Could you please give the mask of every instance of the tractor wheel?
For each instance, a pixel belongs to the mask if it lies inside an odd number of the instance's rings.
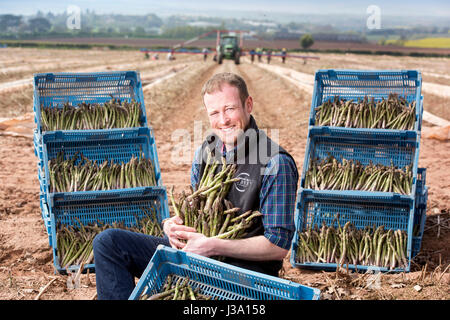
[[[236,55],[235,58],[235,64],[238,65],[240,64],[240,55]]]

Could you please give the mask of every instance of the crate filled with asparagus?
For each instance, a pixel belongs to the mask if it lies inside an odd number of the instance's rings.
[[[88,268],[93,267],[93,241],[96,235],[105,230],[111,228],[117,228],[159,237],[163,237],[163,231],[156,215],[156,211],[152,208],[142,208],[143,215],[140,217],[136,214],[135,225],[127,226],[121,221],[115,221],[110,224],[105,224],[100,221],[83,225],[79,219],[75,217],[76,222],[71,225],[58,224],[56,233],[57,249],[57,263],[63,270],[68,270],[82,266]]]
[[[121,101],[114,98],[104,103],[89,103],[83,102],[77,105],[73,105],[69,103],[65,103],[60,107],[46,107],[42,106],[40,111],[42,127],[42,132],[62,130],[87,130],[104,129],[127,128],[138,127],[142,126],[142,109],[140,103],[133,100],[129,102],[127,101]]]
[[[131,294],[128,300],[176,300],[181,299],[194,300],[317,300],[320,296],[320,290],[287,280],[238,267],[196,254],[186,252],[163,245],[159,245]]]
[[[408,267],[408,262],[406,255],[407,241],[408,237],[406,232],[400,229],[392,230],[393,229],[386,230],[383,224],[376,228],[367,226],[362,229],[356,229],[349,220],[344,226],[339,225],[336,229],[333,225],[327,226],[324,222],[320,229],[316,224],[313,229],[310,225],[306,230],[299,233],[296,248],[296,262],[301,263],[312,262],[329,264],[333,263],[339,265],[351,265],[355,266],[362,265],[377,267],[393,270],[398,267],[404,269]]]
[[[41,162],[41,172],[39,176],[49,204],[54,193],[89,191],[94,192],[102,190],[114,190],[145,187],[162,185],[161,175],[153,133],[151,128],[140,128],[133,130],[100,133],[92,132],[79,132],[76,136],[69,132],[56,132],[46,134],[43,139],[44,145],[44,157]]]
[[[361,128],[357,135],[337,129],[322,127],[310,127],[305,153],[304,165],[302,170],[301,183],[301,188],[319,191],[326,190],[340,191],[344,193],[362,194],[367,193],[390,193],[393,197],[398,196],[414,198],[418,174],[419,140],[420,136],[414,133],[400,132],[376,132]]]
[[[174,213],[183,219],[184,225],[195,228],[198,232],[203,234],[208,237],[212,237],[224,239],[235,239],[244,237],[248,228],[262,215],[259,211],[254,211],[240,212],[240,208],[235,207],[226,197],[233,183],[239,181],[239,178],[233,178],[236,170],[236,164],[227,164],[224,157],[219,160],[209,154],[205,169],[195,190],[191,187],[189,192],[182,192],[180,197],[176,200],[173,194],[173,187],[170,193],[170,197]]]
[[[63,150],[56,157],[48,161],[49,177],[49,190],[51,193],[62,192],[93,191],[132,188],[151,186],[156,186],[155,169],[151,159],[145,158],[142,152],[138,156],[132,155],[131,159],[125,163],[123,161],[115,163],[113,158],[110,160],[106,159],[102,162],[92,161],[87,158],[81,153],[77,151],[73,156],[65,158]]]
[[[291,253],[291,265],[296,266],[317,269],[332,270],[341,265],[350,269],[365,270],[372,268],[377,268],[381,271],[409,271],[411,258],[412,241],[414,224],[415,204],[414,199],[408,198],[392,198],[374,194],[355,195],[332,191],[323,191],[319,194],[313,190],[299,189],[295,214],[296,231],[292,240]]]
[[[315,108],[315,124],[318,126],[329,126],[351,128],[385,129],[404,130],[414,130],[414,126],[416,121],[416,101],[409,102],[403,97],[396,94],[390,93],[386,100],[383,96],[380,101],[375,101],[374,97],[364,96],[364,98],[359,100],[341,98],[336,96],[326,101],[319,106]]]
[[[306,172],[304,187],[308,189],[321,190],[354,190],[378,192],[393,192],[405,195],[409,195],[411,191],[413,179],[412,166],[408,165],[403,168],[399,168],[392,163],[389,167],[382,164],[373,164],[370,160],[368,165],[364,166],[358,160],[348,160],[343,157],[342,162],[337,161],[332,155],[324,159],[311,159]]]
[[[77,192],[69,194],[61,194],[62,197],[55,197],[53,206],[49,206],[50,214],[52,248],[55,268],[61,273],[76,269],[83,265],[85,269],[95,270],[95,261],[92,261],[92,241],[99,232],[111,228],[119,228],[155,236],[164,236],[161,224],[162,220],[169,217],[168,201],[165,188],[161,187],[141,189],[131,189],[119,193],[113,190],[99,191],[94,198],[86,192]]]
[[[144,101],[141,82],[139,73],[135,71],[113,71],[111,72],[79,73],[43,73],[34,75],[34,86],[33,107],[35,114],[35,121],[37,125],[37,133],[40,138],[46,131],[62,130],[93,130],[97,129],[110,130],[118,128],[147,127],[147,116]]]
[[[421,73],[416,70],[345,70],[326,69],[316,71],[309,123],[312,126],[321,126],[340,127],[348,129],[357,128],[363,128],[375,130],[391,130],[421,131],[421,127],[423,108],[423,97],[421,93],[422,81]]]

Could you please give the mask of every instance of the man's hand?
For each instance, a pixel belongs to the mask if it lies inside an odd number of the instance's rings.
[[[182,249],[185,245],[186,244],[178,240],[181,238],[177,235],[177,232],[186,232],[191,233],[196,232],[196,229],[189,227],[183,225],[183,221],[180,217],[176,216],[173,217],[168,219],[164,222],[163,229],[164,233],[168,236],[169,240],[169,242],[173,248],[180,249]]]
[[[200,233],[196,232],[180,231],[176,231],[175,233],[179,239],[183,239],[187,241],[184,245],[182,249],[184,251],[201,255],[207,257],[213,256],[215,251],[214,242],[218,239],[207,237]]]

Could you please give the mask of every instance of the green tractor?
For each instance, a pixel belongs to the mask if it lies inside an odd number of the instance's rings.
[[[238,36],[232,35],[221,35],[219,44],[217,47],[217,62],[221,65],[224,59],[234,60],[235,64],[240,64],[241,49],[239,45],[239,41]]]

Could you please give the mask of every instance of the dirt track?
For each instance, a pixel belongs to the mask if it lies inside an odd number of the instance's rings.
[[[244,63],[238,66],[229,61],[220,66],[210,61],[203,63],[193,59],[181,74],[151,87],[144,95],[150,124],[153,128],[156,140],[163,181],[166,186],[175,186],[177,193],[189,185],[190,162],[195,148],[207,132],[209,125],[201,103],[200,92],[202,84],[214,73],[224,71],[236,72],[244,77],[255,102],[253,114],[259,126],[270,134],[277,134],[279,144],[292,154],[300,171],[303,164],[307,133],[307,120],[309,113],[311,93],[301,91],[289,82],[255,65]],[[32,139],[22,137],[0,136],[0,164],[1,168],[0,208],[0,299],[32,299],[38,294],[40,289],[56,277],[54,281],[42,295],[40,299],[90,299],[95,296],[95,278],[94,274],[82,276],[80,289],[72,290],[67,288],[68,276],[54,275],[52,254],[40,215],[39,200],[39,188]],[[434,277],[421,278],[421,268],[427,263],[429,270],[441,270],[450,264],[450,231],[442,226],[437,237],[436,217],[440,215],[441,223],[448,223],[450,207],[450,188],[448,174],[450,167],[450,142],[422,139],[421,144],[419,166],[427,168],[427,184],[429,188],[427,229],[423,239],[421,252],[413,264],[413,273],[397,275],[383,275],[381,289],[364,289],[364,281],[355,276],[316,272],[292,268],[287,257],[280,276],[304,284],[320,288],[324,294],[323,298],[338,299],[449,299],[448,285],[450,280],[447,272],[437,283],[437,271]],[[181,150],[175,149],[188,134],[189,148]],[[419,283],[423,288],[419,293],[412,288]],[[27,112],[32,111],[29,96],[26,105]],[[197,132],[200,124],[202,128],[200,137]],[[158,67],[154,71],[163,69]]]

